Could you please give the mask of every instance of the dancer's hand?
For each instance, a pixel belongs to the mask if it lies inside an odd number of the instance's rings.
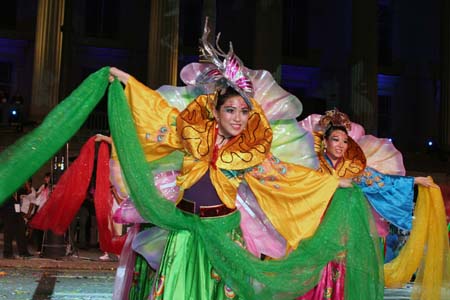
[[[113,81],[115,77],[124,84],[126,85],[130,75],[127,73],[115,67],[111,67],[110,70],[110,74],[109,81],[111,82]]]
[[[436,185],[433,181],[431,177],[427,176],[429,177],[414,177],[414,184],[420,185],[426,187],[436,187]]]
[[[101,134],[96,134],[95,138],[95,142],[101,142],[103,141],[108,143],[109,144],[113,143],[112,142],[112,141],[111,137],[106,136]]]

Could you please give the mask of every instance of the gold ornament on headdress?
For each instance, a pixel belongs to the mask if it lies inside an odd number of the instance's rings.
[[[325,115],[322,116],[319,121],[319,125],[325,133],[331,126],[342,126],[346,128],[348,132],[349,131],[351,130],[351,122],[347,114],[340,112],[336,107],[334,110],[330,110],[325,112]]]

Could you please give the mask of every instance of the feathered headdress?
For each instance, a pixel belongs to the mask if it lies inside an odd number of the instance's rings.
[[[200,43],[201,58],[202,62],[206,62],[212,64],[210,67],[205,69],[196,79],[196,84],[213,84],[216,91],[220,92],[230,86],[238,92],[244,99],[247,105],[252,108],[250,97],[253,97],[254,91],[252,82],[246,73],[243,62],[235,55],[231,41],[230,44],[228,53],[225,53],[218,45],[220,33],[217,35],[216,42],[216,49],[208,40],[210,30],[208,26],[208,18],[206,18],[203,34]]]

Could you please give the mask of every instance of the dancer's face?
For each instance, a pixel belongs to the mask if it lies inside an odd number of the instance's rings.
[[[345,153],[348,148],[348,136],[344,131],[340,130],[334,130],[325,141],[326,151],[327,154],[330,159],[334,162],[343,157]]]
[[[218,125],[219,134],[228,138],[238,135],[246,128],[248,121],[250,109],[241,96],[236,95],[230,97],[226,99],[222,106],[218,109],[214,110],[214,115],[217,121]]]

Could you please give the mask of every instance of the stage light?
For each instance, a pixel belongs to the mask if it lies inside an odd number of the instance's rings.
[[[430,139],[427,143],[428,147],[432,147],[433,145],[433,141],[431,140]]]
[[[8,120],[9,124],[11,127],[15,127],[17,131],[22,131],[22,116],[21,109],[17,107],[11,107],[9,111],[9,116]]]
[[[392,138],[388,138],[388,141],[392,143],[393,141],[393,139]]]

